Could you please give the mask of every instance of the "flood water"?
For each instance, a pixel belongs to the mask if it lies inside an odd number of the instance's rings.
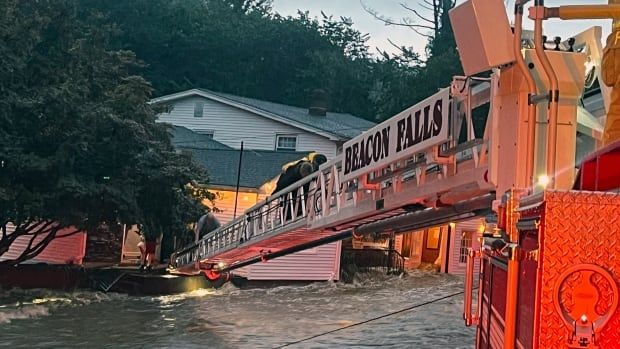
[[[339,328],[461,291],[463,287],[462,279],[444,274],[417,271],[405,276],[386,276],[378,273],[361,275],[353,284],[325,282],[299,286],[285,286],[255,289],[238,289],[229,283],[219,290],[202,290],[178,295],[157,297],[133,297],[125,295],[88,292],[65,293],[39,290],[13,290],[0,293],[0,348],[273,348],[314,335]],[[364,348],[369,347],[402,348],[473,348],[474,329],[464,327],[461,317],[463,294],[408,311],[289,346],[286,348]]]

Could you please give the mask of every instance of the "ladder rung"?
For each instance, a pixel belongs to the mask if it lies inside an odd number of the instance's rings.
[[[460,152],[465,150],[470,149],[476,146],[481,145],[484,143],[484,139],[475,139],[468,141],[457,145],[457,146],[441,151],[440,152],[440,156],[441,156],[445,157],[454,155]]]
[[[389,179],[404,172],[410,171],[422,166],[426,164],[426,160],[425,159],[423,160],[419,160],[413,163],[406,165],[405,167],[399,168],[395,170],[374,178],[373,179],[368,181],[369,184],[376,184],[381,182],[387,179]]]

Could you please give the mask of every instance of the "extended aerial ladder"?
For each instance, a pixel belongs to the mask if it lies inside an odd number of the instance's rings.
[[[610,88],[620,82],[620,57],[614,57],[620,48],[620,28],[615,26],[605,51],[601,56],[600,28],[587,31],[568,41],[555,40],[551,46],[543,40],[543,21],[550,18],[620,18],[620,5],[567,6],[547,9],[542,0],[536,0],[528,15],[535,22],[531,47],[523,47],[522,22],[527,0],[516,0],[514,29],[510,27],[502,0],[467,0],[449,13],[466,77],[455,77],[449,87],[345,143],[342,154],[322,165],[318,171],[252,207],[241,216],[172,255],[171,272],[189,274],[204,273],[213,278],[229,270],[345,238],[380,231],[401,232],[497,213],[498,224],[489,226],[483,249],[469,254],[464,317],[467,325],[477,325],[477,348],[614,348],[620,341],[620,313],[618,309],[620,270],[617,248],[620,244],[620,194],[600,192],[620,187],[620,172],[612,170],[620,158],[620,122],[620,92]],[[611,145],[603,152],[586,159],[576,180],[575,157],[578,105],[586,82],[586,67],[595,67],[608,113],[604,131],[589,134],[602,143]],[[472,311],[473,260],[482,258],[477,312]],[[481,112],[486,116],[483,134],[475,134],[473,114]],[[605,237],[593,243],[591,232]],[[490,71],[486,78],[474,75]]]
[[[385,230],[401,230],[469,218],[487,213],[494,198],[494,186],[489,180],[489,132],[496,109],[489,107],[483,134],[474,134],[473,110],[490,102],[492,96],[496,91],[497,79],[456,77],[449,87],[344,144],[344,151],[334,159],[322,165],[318,171],[259,203],[231,222],[208,234],[197,242],[176,252],[172,259],[172,272],[192,274],[207,271],[211,275],[306,248],[357,235]]]
[[[513,35],[505,28],[493,29],[494,37],[485,38],[474,32],[479,27],[464,25],[457,33],[472,46],[471,38],[479,38],[470,53],[494,41],[501,46],[488,51],[482,69],[490,69],[494,66],[488,60],[504,63],[517,62],[510,68],[495,71],[489,78],[455,77],[450,87],[391,118],[345,144],[343,153],[321,167],[319,171],[262,201],[228,224],[209,234],[199,241],[176,252],[172,262],[173,272],[196,273],[202,270],[228,270],[240,264],[259,259],[268,259],[276,252],[280,255],[291,249],[337,240],[356,234],[384,229],[401,230],[408,226],[423,226],[473,217],[495,200],[493,192],[503,193],[513,187],[527,188],[534,184],[537,177],[553,170],[559,160],[562,171],[550,178],[562,187],[568,187],[574,179],[573,166],[575,120],[571,120],[583,88],[584,73],[582,68],[586,57],[600,67],[600,28],[580,35],[573,43],[561,43],[566,47],[585,48],[590,55],[574,54],[569,63],[577,67],[570,72],[561,52],[551,52],[552,63],[566,70],[561,72],[562,98],[569,101],[563,105],[553,96],[559,86],[553,87],[549,93],[535,93],[544,89],[545,80],[539,69],[533,69],[533,74],[523,74],[525,60],[513,50]],[[560,128],[560,136],[571,148],[557,156],[545,157],[545,146],[536,134],[545,132],[546,120],[536,120],[536,106],[550,97],[554,102],[550,103],[550,118],[557,118],[558,109],[570,119],[548,123]],[[483,105],[489,105],[483,134],[475,135],[472,112]],[[540,55],[533,50],[526,50],[525,58],[537,67]],[[464,66],[466,73],[476,70],[478,65],[465,55]],[[477,9],[492,17],[497,8],[490,5]],[[547,143],[557,142],[558,129],[550,129]],[[521,116],[513,119],[499,116],[507,113]],[[467,18],[459,19],[456,13],[456,22],[469,23]],[[543,60],[539,63],[544,66],[552,64]],[[515,27],[520,37],[520,22]],[[513,87],[499,89],[500,84]],[[525,80],[525,91],[519,80]],[[421,221],[418,215],[428,217]],[[393,226],[396,220],[402,226]],[[463,7],[476,2],[468,1]]]

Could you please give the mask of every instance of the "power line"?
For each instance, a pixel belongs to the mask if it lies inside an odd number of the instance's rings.
[[[317,338],[322,336],[340,331],[346,329],[364,324],[411,310],[427,305],[438,302],[442,300],[448,299],[464,293],[464,291],[460,291],[455,293],[418,304],[386,314],[352,324],[332,330],[298,340],[293,342],[289,342],[283,345],[273,348],[278,349],[301,343],[309,340]]]

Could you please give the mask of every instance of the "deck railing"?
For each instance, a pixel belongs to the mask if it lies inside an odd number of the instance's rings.
[[[341,263],[343,266],[348,265],[354,265],[356,270],[360,271],[381,270],[388,274],[399,274],[404,272],[404,258],[399,252],[393,249],[343,249],[341,259]]]

